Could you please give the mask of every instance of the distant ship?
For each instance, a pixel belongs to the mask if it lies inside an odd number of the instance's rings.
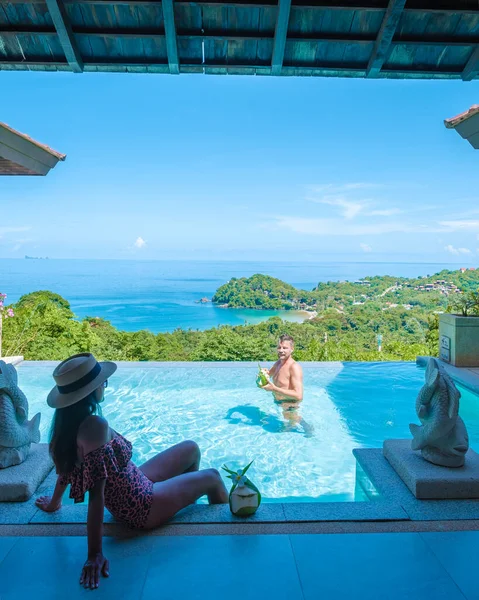
[[[28,260],[47,260],[50,258],[48,257],[34,257],[26,255],[25,256],[24,258]]]

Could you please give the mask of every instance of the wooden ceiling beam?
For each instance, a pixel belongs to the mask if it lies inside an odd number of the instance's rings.
[[[464,81],[470,81],[474,79],[479,76],[479,43],[473,52],[466,65],[463,71],[461,76]]]
[[[379,7],[374,3],[363,2],[358,2],[358,5],[343,4],[339,2],[324,3],[320,5],[298,4],[293,4],[293,9],[309,9],[343,11],[343,10],[371,12],[384,12],[386,8]],[[405,8],[404,14],[430,14],[473,15],[477,16],[479,13],[479,4],[477,8],[465,8],[457,7],[457,1],[451,0],[450,4],[444,7],[431,7],[427,5],[423,7]],[[177,4],[184,5],[200,5],[238,7],[244,8],[250,6],[254,8],[275,8],[277,3],[269,2],[261,2],[260,0],[246,1],[242,2],[233,0],[232,2],[220,2],[212,0],[200,0],[196,1],[178,0]],[[65,4],[117,5],[148,6],[155,5],[161,5],[161,0],[64,0]],[[8,4],[45,4],[47,0],[8,0]]]
[[[286,43],[291,6],[291,0],[278,0],[278,10],[275,31],[271,67],[273,75],[280,75],[281,73],[284,58]]]
[[[177,38],[174,13],[174,0],[163,0],[162,3],[166,41],[168,61],[171,74],[179,74],[179,61],[177,43]]]
[[[80,26],[82,27],[72,27],[72,32],[76,36],[136,39],[141,38],[162,39],[166,37],[164,31],[150,28],[130,28],[102,29]],[[413,36],[394,38],[390,46],[402,45],[409,46],[445,46],[474,47],[479,44],[479,36],[472,37],[468,36],[432,36],[423,37]],[[184,40],[205,39],[231,41],[239,40],[244,41],[250,40],[255,41],[274,41],[274,37],[256,32],[240,31],[221,32],[212,30],[205,33],[198,32],[194,30],[177,30],[176,37]],[[371,35],[329,34],[320,32],[301,36],[296,34],[287,38],[287,42],[326,42],[344,44],[370,44],[376,41],[376,37]],[[50,36],[58,36],[57,31],[50,26],[16,26],[0,28],[0,37],[12,37],[20,35],[35,37],[39,35]]]
[[[367,67],[367,77],[376,77],[383,67],[400,19],[407,0],[390,0],[377,37],[376,43]]]
[[[159,67],[168,68],[168,62],[159,60],[150,60],[126,58],[117,60],[108,58],[102,59],[93,57],[85,60],[85,68],[120,67]],[[461,72],[453,70],[427,70],[399,68],[397,69],[384,69],[379,74],[379,78],[394,78],[412,75],[416,78],[461,78]],[[366,72],[366,66],[360,67],[349,65],[324,65],[286,64],[283,69],[290,71],[297,70],[340,74],[345,70],[360,77],[364,77]],[[197,68],[201,70],[205,68],[226,69],[254,69],[270,73],[271,65],[259,65],[252,63],[248,64],[243,62],[233,63],[193,63],[189,62],[180,64],[180,69],[187,68]],[[18,59],[14,60],[0,60],[0,66],[15,67],[64,67],[69,65],[66,61],[52,61],[44,62],[38,59],[25,61]]]
[[[83,61],[72,32],[71,26],[62,0],[46,0],[47,7],[58,35],[60,43],[63,49],[66,58],[73,72],[80,73],[83,71]]]

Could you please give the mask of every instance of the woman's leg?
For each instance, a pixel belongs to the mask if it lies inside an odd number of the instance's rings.
[[[186,473],[161,482],[155,483],[153,489],[153,503],[145,527],[150,530],[163,524],[176,514],[180,510],[193,503],[203,495],[207,495],[210,504],[222,504],[228,502],[228,493],[217,469],[206,469],[201,471]]]
[[[157,455],[139,467],[142,472],[153,482],[162,482],[182,474],[198,471],[201,457],[200,449],[194,441],[184,441]]]

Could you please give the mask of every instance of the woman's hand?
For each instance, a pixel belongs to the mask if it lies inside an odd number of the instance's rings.
[[[54,503],[52,497],[48,496],[41,496],[35,500],[35,505],[40,509],[44,511],[49,513],[54,512],[60,509],[62,505],[61,500]]]
[[[99,585],[100,573],[105,577],[109,577],[109,561],[104,557],[102,553],[99,553],[89,556],[83,567],[80,579],[80,584],[85,588],[96,589]]]

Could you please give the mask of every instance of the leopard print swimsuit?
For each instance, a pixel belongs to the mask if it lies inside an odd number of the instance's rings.
[[[133,528],[144,528],[150,511],[153,499],[153,484],[139,468],[131,461],[132,453],[132,444],[119,434],[115,432],[115,437],[104,445],[85,455],[83,462],[77,466],[66,476],[60,476],[60,482],[64,485],[71,485],[70,496],[76,503],[83,502],[85,493],[92,488],[98,480],[106,479],[105,490],[105,506],[115,518]]]

